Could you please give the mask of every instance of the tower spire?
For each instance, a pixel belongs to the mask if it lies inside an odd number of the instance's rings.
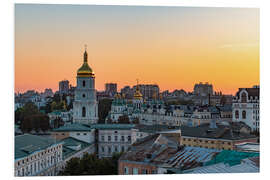
[[[85,47],[84,58],[84,62],[87,62],[88,58],[87,49],[87,45],[85,43]]]

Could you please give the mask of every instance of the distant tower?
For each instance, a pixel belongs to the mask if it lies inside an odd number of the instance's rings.
[[[142,103],[143,103],[143,96],[140,91],[139,88],[138,81],[137,79],[137,83],[136,90],[133,96],[133,104],[137,107],[135,108],[140,108]]]
[[[75,123],[88,124],[92,124],[97,123],[98,117],[98,107],[96,98],[95,81],[95,75],[91,68],[89,66],[87,60],[88,62],[88,55],[85,46],[84,58],[83,65],[78,69],[77,74],[77,85],[75,91],[75,99],[73,105],[73,122]]]

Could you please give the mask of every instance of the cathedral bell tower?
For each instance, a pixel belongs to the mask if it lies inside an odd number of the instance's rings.
[[[77,83],[75,91],[75,99],[73,105],[73,121],[74,123],[87,124],[92,124],[97,123],[98,117],[98,107],[96,98],[95,79],[95,75],[93,71],[88,64],[88,56],[87,51],[85,46],[85,50],[83,58],[83,62],[82,66],[78,69],[77,74]]]

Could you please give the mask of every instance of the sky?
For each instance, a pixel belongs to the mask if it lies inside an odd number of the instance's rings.
[[[251,87],[260,83],[259,31],[259,8],[232,8],[178,7],[124,6],[69,5],[15,4],[15,92],[23,92],[30,89],[34,89],[40,92],[49,87],[54,91],[58,90],[58,82],[67,79],[74,87],[76,83],[76,72],[83,62],[84,47],[87,43],[88,62],[96,75],[96,90],[104,90],[104,84],[112,82],[118,84],[118,90],[127,85],[134,86],[138,78],[140,84],[158,84],[161,91],[166,90],[183,89],[187,91],[192,91],[195,83],[204,82],[212,83],[215,91],[221,91],[225,94],[235,94],[238,88]]]

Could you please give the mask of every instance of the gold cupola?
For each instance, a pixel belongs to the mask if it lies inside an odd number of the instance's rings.
[[[82,65],[78,70],[77,73],[77,77],[95,77],[95,75],[93,71],[88,64],[88,55],[85,47],[84,57],[84,61]]]
[[[139,89],[138,82],[137,83],[136,90],[133,97],[135,98],[133,99],[143,99],[143,95],[141,93]]]

